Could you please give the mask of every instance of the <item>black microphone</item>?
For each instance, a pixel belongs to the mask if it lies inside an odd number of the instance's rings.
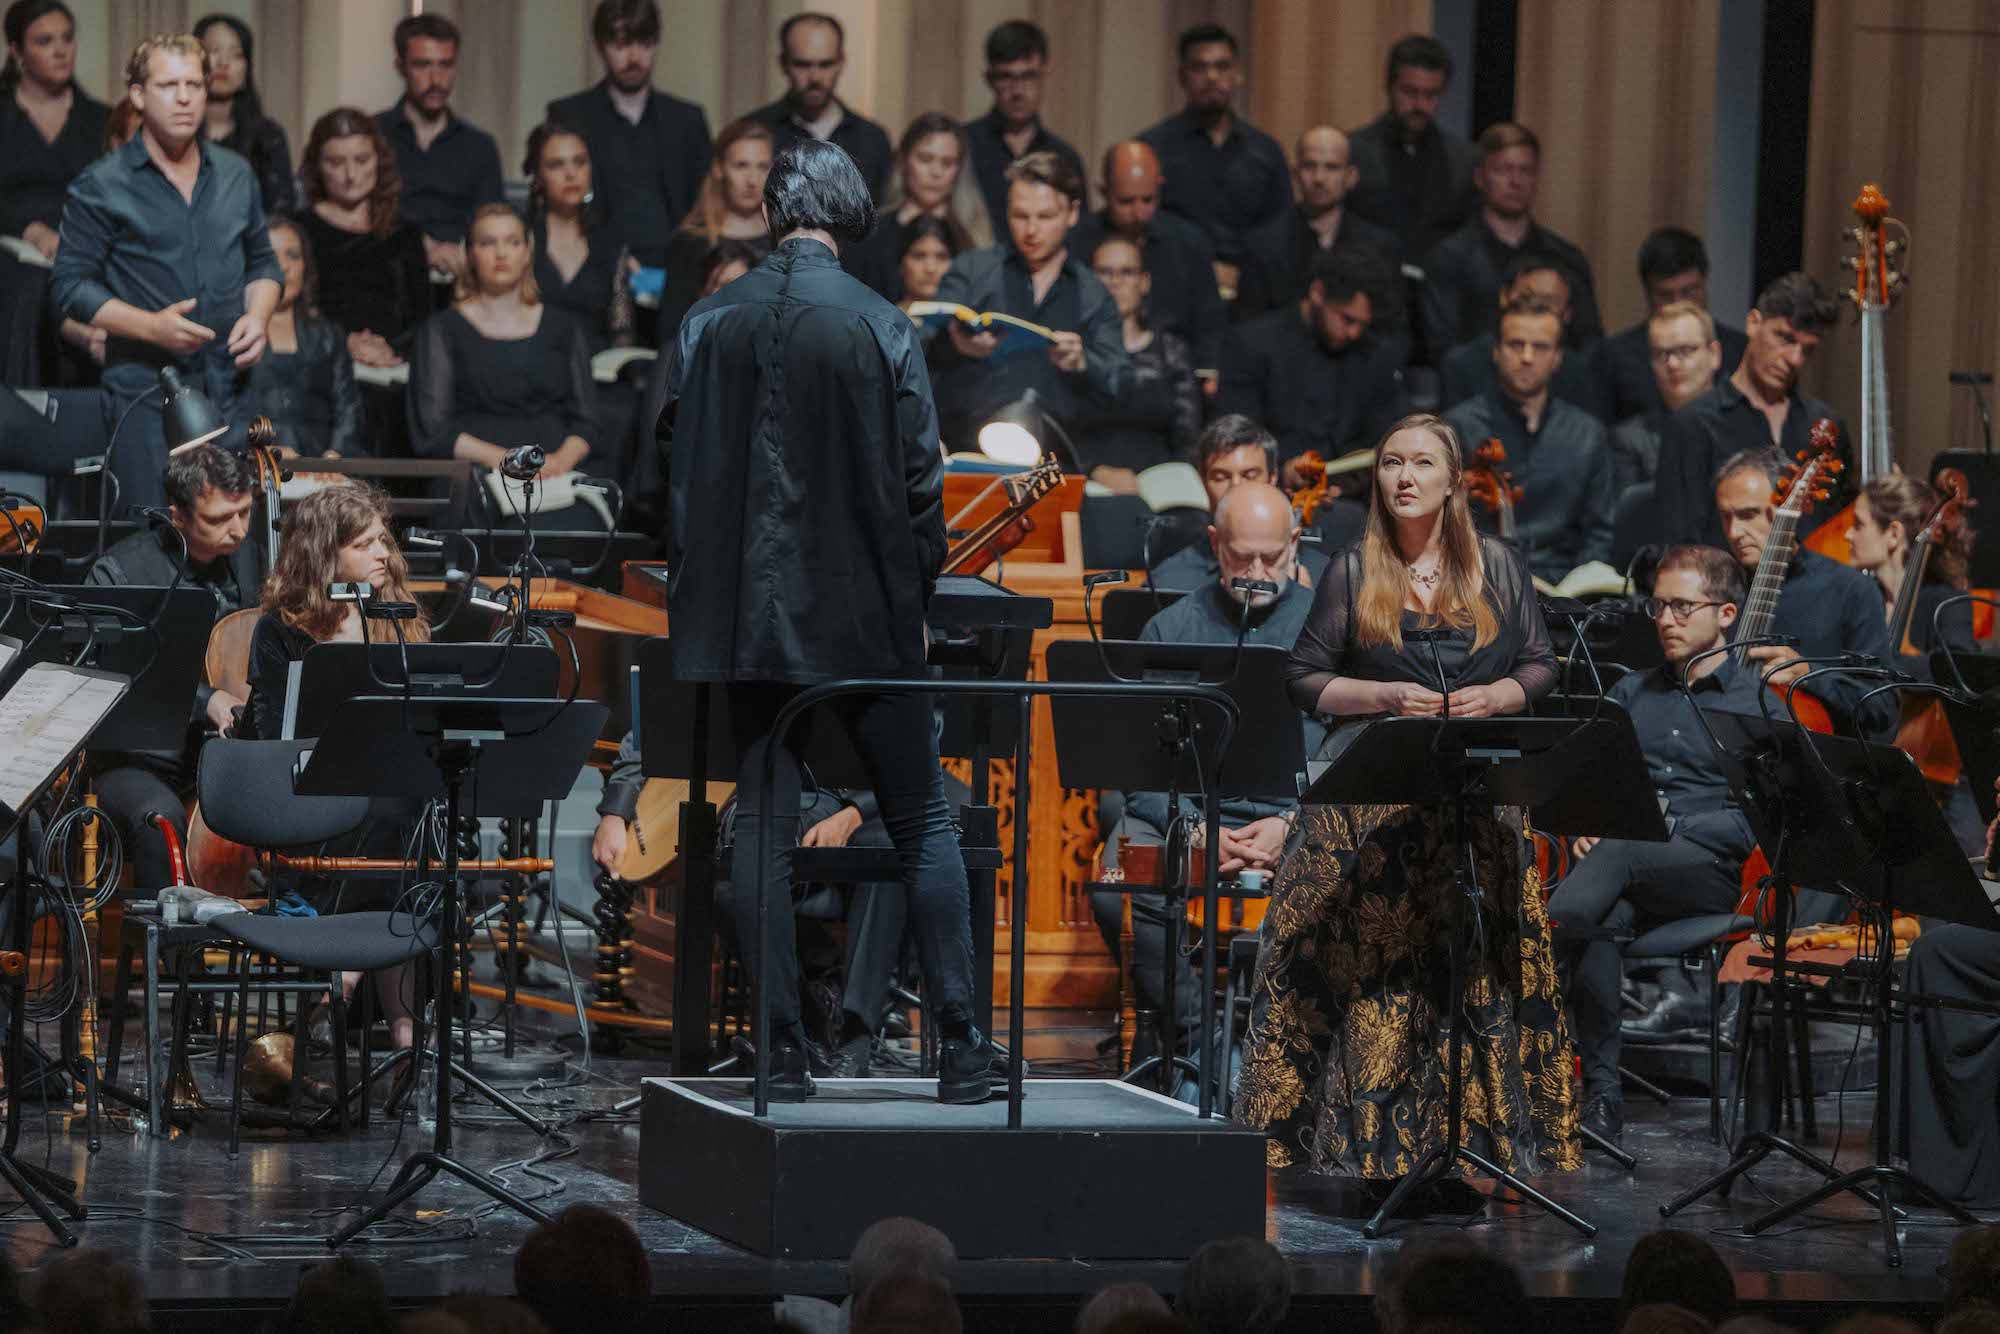
[[[547,461],[547,455],[539,445],[527,444],[507,450],[498,469],[504,476],[513,480],[525,482],[535,480]]]
[[[1276,594],[1279,590],[1279,585],[1274,581],[1243,578],[1232,578],[1230,586],[1233,592],[1244,595],[1247,602],[1249,596],[1260,594]]]
[[[1591,610],[1589,606],[1578,599],[1551,595],[1538,596],[1538,601],[1545,614],[1567,618],[1579,618],[1589,615]]]

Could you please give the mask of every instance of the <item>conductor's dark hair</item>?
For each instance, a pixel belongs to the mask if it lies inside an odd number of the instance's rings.
[[[450,43],[456,48],[462,46],[461,30],[450,18],[433,12],[408,15],[396,24],[393,35],[394,46],[399,60],[406,57],[409,42],[421,38]]]
[[[593,16],[592,29],[594,42],[600,49],[619,41],[628,41],[646,45],[658,45],[661,33],[661,19],[655,0],[600,0]]]
[[[1833,326],[1838,313],[1837,302],[1816,279],[1805,273],[1795,271],[1776,279],[1760,293],[1754,307],[1759,315],[1767,319],[1782,318],[1788,320],[1796,333],[1819,334]]]
[[[1009,63],[1039,57],[1046,60],[1049,54],[1049,43],[1045,32],[1038,24],[1022,19],[1010,19],[996,26],[987,36],[984,49],[986,62],[989,66]]]
[[[165,493],[171,506],[191,514],[198,499],[210,489],[229,496],[243,496],[252,490],[252,475],[244,455],[206,442],[170,458],[163,479]]]
[[[1230,413],[1217,418],[1206,426],[1197,440],[1198,471],[1204,475],[1215,458],[1247,446],[1256,446],[1263,449],[1267,471],[1276,474],[1277,440],[1268,429],[1243,413]]]
[[[857,244],[869,234],[877,218],[869,188],[848,153],[830,142],[806,138],[780,151],[766,179],[763,197],[773,238],[780,238],[803,227],[827,231],[844,243]]]
[[[1396,276],[1376,251],[1367,246],[1338,244],[1317,253],[1310,268],[1310,283],[1320,286],[1324,300],[1343,304],[1357,295],[1367,294],[1373,311],[1372,323],[1379,325],[1399,317],[1400,307]]]
[[[1399,39],[1389,50],[1384,84],[1393,84],[1399,70],[1406,66],[1440,73],[1449,79],[1453,72],[1453,61],[1448,49],[1435,38],[1425,34],[1412,34]]]
[[[1223,43],[1229,47],[1233,55],[1241,53],[1236,37],[1226,28],[1216,23],[1202,23],[1184,30],[1178,39],[1177,50],[1178,61],[1182,64],[1186,63],[1194,47],[1216,43]]]
[[[1638,269],[1643,284],[1648,284],[1691,271],[1696,271],[1705,276],[1710,272],[1710,261],[1704,243],[1700,237],[1685,228],[1669,225],[1654,229],[1644,240],[1638,252]]]
[[[814,22],[829,26],[835,32],[837,47],[844,54],[844,27],[837,18],[830,14],[814,11],[804,11],[787,18],[779,30],[780,55],[788,54],[789,37],[794,28],[803,23]]]

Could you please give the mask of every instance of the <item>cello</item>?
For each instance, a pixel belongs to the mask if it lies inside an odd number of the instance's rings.
[[[1875,183],[1866,184],[1851,206],[1857,221],[1847,234],[1856,251],[1845,258],[1842,265],[1854,273],[1854,283],[1844,294],[1856,306],[1861,340],[1861,405],[1858,449],[1859,487],[1895,469],[1883,326],[1885,312],[1907,283],[1908,228],[1899,220],[1888,217],[1890,204]],[[1806,541],[1807,549],[1845,564],[1852,563],[1847,533],[1852,524],[1853,507],[1851,503],[1813,531]],[[1899,233],[1893,239],[1888,233],[1892,227]]]

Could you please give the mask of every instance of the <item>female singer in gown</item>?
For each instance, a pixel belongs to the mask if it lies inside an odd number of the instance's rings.
[[[368,582],[381,600],[410,602],[407,566],[390,528],[391,512],[388,495],[368,485],[338,485],[321,490],[288,507],[277,559],[261,593],[261,614],[252,633],[248,679],[251,694],[235,735],[249,739],[273,739],[282,735],[290,663],[302,659],[313,643],[363,641],[359,603],[331,601],[330,584]],[[413,982],[407,965],[397,965],[376,975],[395,1048],[411,1046]],[[372,901],[394,891],[394,881],[364,879],[333,884],[317,905],[320,912],[391,908],[391,903]],[[359,841],[371,855],[399,855],[404,831],[375,824],[363,829]],[[421,617],[400,623],[406,640],[429,639],[428,623]],[[351,995],[360,975],[341,974],[342,994]],[[383,631],[371,628],[367,636],[374,639]]]
[[[1457,998],[1446,996],[1456,843],[1448,812],[1406,806],[1305,807],[1263,924],[1237,1109],[1240,1120],[1266,1131],[1269,1162],[1385,1183],[1401,1176],[1446,1133],[1448,1055],[1443,1046],[1450,1005],[1460,1003],[1465,1144],[1520,1175],[1580,1165],[1571,1055],[1541,889],[1532,859],[1524,855],[1520,812],[1475,807],[1470,824],[1484,924]],[[1524,563],[1516,552],[1474,532],[1462,483],[1463,452],[1452,428],[1437,416],[1416,415],[1393,426],[1379,447],[1373,500],[1360,546],[1336,557],[1322,578],[1289,664],[1292,695],[1302,708],[1348,721],[1397,716],[1475,718],[1522,712],[1556,680],[1550,640]],[[1445,630],[1434,664],[1430,648],[1402,638],[1417,629]]]

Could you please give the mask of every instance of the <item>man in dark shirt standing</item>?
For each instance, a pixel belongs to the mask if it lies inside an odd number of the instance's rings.
[[[971,450],[981,425],[1032,390],[1041,408],[1067,427],[1087,403],[1112,403],[1130,372],[1115,301],[1088,266],[1088,256],[1073,253],[1066,242],[1080,215],[1083,182],[1059,156],[1039,153],[1026,155],[1009,167],[1008,243],[960,253],[940,283],[936,300],[1017,316],[1056,331],[1054,344],[996,356],[997,335],[972,331],[956,320],[928,336],[928,355],[946,447]]]
[[[608,216],[613,216],[632,254],[645,266],[664,266],[668,240],[695,202],[711,156],[709,128],[702,107],[661,92],[652,86],[661,27],[656,0],[599,0],[591,29],[606,76],[595,86],[547,105],[548,121],[578,129],[590,152],[593,186]]]
[[[256,174],[243,158],[200,137],[206,106],[206,52],[192,36],[153,37],[139,44],[129,60],[127,94],[141,114],[140,132],[93,164],[72,182],[50,282],[50,298],[63,315],[106,333],[103,384],[108,391],[114,437],[111,464],[127,508],[160,504],[167,456],[158,387],[161,370],[174,367],[188,386],[205,393],[227,420],[238,421],[247,411],[243,374],[265,353],[267,324],[284,283],[268,234]]]
[[[1720,544],[1723,524],[1713,505],[1717,471],[1725,461],[1745,452],[1775,447],[1788,459],[1806,448],[1812,425],[1823,418],[1835,422],[1842,455],[1852,461],[1852,451],[1845,426],[1831,404],[1798,394],[1797,383],[1803,367],[1836,317],[1838,306],[1815,279],[1795,271],[1776,280],[1761,293],[1745,324],[1745,351],[1726,379],[1664,420],[1655,485],[1662,532],[1668,540]]]
[[[845,152],[815,138],[780,152],[764,185],[764,210],[777,247],[748,274],[691,307],[668,354],[668,401],[656,431],[670,445],[669,610],[675,621],[675,676],[723,684],[738,743],[738,820],[731,872],[739,940],[756,941],[761,898],[788,883],[787,853],[797,844],[802,771],[798,730],[774,750],[775,717],[805,686],[853,677],[923,678],[926,656],[925,614],[946,549],[941,456],[928,380],[910,320],[839,268],[838,249],[861,241],[876,220],[866,184]],[[992,1046],[975,1027],[968,883],[944,791],[929,697],[902,693],[832,701],[825,708],[847,733],[868,772],[883,820],[898,850],[929,1003],[941,1030],[938,1095],[944,1103],[978,1102],[990,1094]],[[796,1102],[813,1093],[798,1002],[796,945],[790,912],[771,912],[768,949],[747,951],[772,1015],[770,1096]],[[768,760],[776,781],[767,791],[760,780]]]
[[[1145,642],[1180,644],[1234,644],[1247,609],[1229,584],[1239,577],[1277,582],[1278,594],[1251,594],[1243,643],[1291,649],[1312,603],[1313,593],[1297,581],[1299,533],[1288,497],[1267,482],[1252,482],[1233,487],[1218,504],[1206,540],[1216,563],[1208,581],[1148,621],[1140,637]],[[1229,877],[1246,868],[1272,873],[1277,867],[1298,808],[1296,794],[1275,794],[1265,798],[1226,798],[1221,803],[1221,845],[1218,872]],[[1110,952],[1119,954],[1125,899],[1131,902],[1133,946],[1132,977],[1141,1004],[1157,1009],[1163,1000],[1165,899],[1159,894],[1099,892],[1091,894],[1091,910]],[[1120,836],[1139,844],[1163,844],[1172,813],[1165,792],[1127,792],[1124,815],[1108,841],[1106,865],[1115,865]],[[1183,954],[1175,987],[1178,1027],[1184,1031],[1196,1023],[1200,986]],[[1301,715],[1306,757],[1316,754],[1328,730],[1317,718]],[[1180,814],[1197,821],[1201,818],[1198,801],[1183,795]]]
[[[1883,597],[1878,582],[1865,573],[1802,548],[1792,552],[1767,633],[1788,638],[1797,646],[1774,644],[1751,647],[1746,651],[1779,689],[1793,684],[1810,669],[1800,658],[1825,659],[1853,653],[1872,666],[1892,666]],[[1785,460],[1765,445],[1730,458],[1716,471],[1713,501],[1720,515],[1724,544],[1754,580],[1766,555],[1775,517],[1773,497],[1780,487]],[[1878,696],[1861,712],[1861,697],[1879,682],[1841,674],[1817,675],[1805,690],[1826,705],[1838,733],[1880,739],[1893,729],[1898,713],[1893,696]]]
[[[1068,162],[1080,179],[1085,175],[1082,159],[1074,147],[1044,127],[1040,115],[1049,59],[1049,44],[1045,31],[1034,22],[1012,18],[995,27],[985,39],[986,82],[994,95],[994,106],[985,116],[965,123],[964,131],[969,144],[972,169],[991,218],[997,222],[1006,215],[1008,190],[1007,168],[1015,161],[1031,152],[1050,152]]]
[[[1225,346],[1215,404],[1219,413],[1241,413],[1266,426],[1277,438],[1284,485],[1298,484],[1288,464],[1308,448],[1330,461],[1354,449],[1373,445],[1387,426],[1405,414],[1407,401],[1401,374],[1406,344],[1400,335],[1381,332],[1383,325],[1393,326],[1395,279],[1384,260],[1371,249],[1343,245],[1317,255],[1303,299],[1237,327]]]
[[[1638,251],[1638,267],[1647,304],[1647,317],[1601,343],[1597,369],[1606,384],[1613,422],[1667,411],[1648,343],[1648,322],[1667,305],[1686,302],[1707,311],[1709,260],[1701,238],[1681,227],[1662,226],[1649,234]],[[1733,367],[1740,362],[1746,342],[1743,331],[1711,319],[1713,337],[1721,343],[1722,364]]]
[[[1357,180],[1348,206],[1355,215],[1398,236],[1404,256],[1421,257],[1468,220],[1476,202],[1473,188],[1474,150],[1469,142],[1443,131],[1435,120],[1454,67],[1447,48],[1429,35],[1413,34],[1396,41],[1388,54],[1386,79],[1389,107],[1378,119],[1348,135]]]
[[[1519,298],[1503,316],[1493,355],[1498,384],[1445,413],[1468,452],[1489,438],[1499,438],[1506,451],[1506,467],[1524,494],[1515,504],[1517,531],[1533,575],[1553,585],[1572,570],[1591,561],[1608,561],[1611,551],[1614,471],[1602,423],[1549,391],[1563,354],[1561,317],[1542,300]]]
[[[1525,252],[1512,257],[1504,271],[1500,291],[1500,308],[1503,312],[1520,300],[1535,300],[1555,309],[1563,323],[1562,359],[1550,387],[1552,393],[1609,426],[1611,417],[1608,395],[1597,363],[1605,340],[1580,342],[1576,333],[1572,297],[1573,284],[1561,261],[1540,253]],[[1498,386],[1495,353],[1498,331],[1487,331],[1445,352],[1439,362],[1440,401],[1447,409]]]
[[[1246,233],[1282,214],[1291,204],[1290,179],[1283,153],[1276,140],[1234,114],[1233,101],[1240,79],[1238,44],[1231,32],[1217,24],[1203,24],[1184,31],[1178,42],[1179,81],[1187,102],[1185,108],[1139,136],[1156,150],[1166,177],[1162,207],[1201,226],[1208,234],[1216,254],[1215,280],[1224,300],[1233,300],[1238,293]]]
[[[1196,225],[1159,208],[1165,180],[1154,148],[1142,141],[1127,141],[1108,148],[1103,161],[1103,210],[1083,216],[1067,241],[1072,252],[1088,260],[1108,234],[1121,236],[1138,246],[1152,286],[1145,313],[1153,329],[1175,334],[1188,343],[1198,368],[1214,368],[1228,316],[1213,279],[1214,252],[1206,234]]]
[[[95,585],[199,588],[213,593],[218,617],[256,604],[261,584],[256,547],[246,541],[254,499],[251,475],[243,455],[205,443],[182,452],[167,463],[162,486],[168,501],[168,525],[148,526],[113,545],[91,566],[86,582]],[[149,823],[151,814],[164,815],[185,845],[187,800],[194,787],[198,744],[176,752],[150,752],[111,757],[93,777],[93,788],[131,853],[138,889],[150,891],[174,882],[164,837]],[[190,725],[227,735],[245,701],[216,686],[198,685]]]
[[[497,144],[491,135],[452,115],[450,107],[461,40],[457,24],[440,14],[414,14],[399,21],[395,29],[396,65],[406,91],[394,106],[376,115],[377,122],[395,151],[401,184],[400,215],[423,231],[427,258],[433,270],[461,277],[465,270],[465,239],[471,216],[479,206],[504,199],[503,178]]]
[[[1440,241],[1420,263],[1426,275],[1422,308],[1424,342],[1434,356],[1494,326],[1502,275],[1513,256],[1527,252],[1549,255],[1562,263],[1572,282],[1571,302],[1576,340],[1584,343],[1601,337],[1603,330],[1588,260],[1573,243],[1536,223],[1533,215],[1540,165],[1539,140],[1530,129],[1510,121],[1489,126],[1478,138],[1479,157],[1473,175],[1480,206],[1463,226]]]
[[[892,144],[884,128],[846,107],[836,92],[844,66],[844,28],[832,15],[805,11],[789,18],[780,26],[778,63],[788,83],[787,93],[777,101],[748,114],[772,128],[775,151],[780,152],[792,144],[808,138],[830,141],[846,151],[862,174],[874,198],[880,202],[892,168]]]
[[[1400,267],[1402,244],[1394,233],[1361,218],[1345,205],[1356,180],[1348,137],[1332,127],[1320,126],[1302,131],[1294,150],[1293,170],[1297,199],[1295,207],[1249,233],[1245,243],[1246,257],[1234,314],[1241,320],[1296,301],[1303,293],[1315,255],[1342,242],[1374,247],[1393,267]]]
[[[1622,1132],[1622,1099],[1619,1075],[1622,957],[1617,940],[1576,938],[1578,928],[1641,932],[1684,917],[1733,911],[1744,861],[1756,843],[1746,817],[1732,801],[1728,781],[1698,709],[1754,714],[1759,709],[1757,673],[1719,652],[1746,596],[1745,579],[1735,559],[1713,547],[1677,546],[1662,556],[1652,597],[1647,602],[1666,661],[1659,667],[1626,675],[1606,695],[1629,713],[1646,760],[1653,792],[1671,823],[1667,843],[1585,837],[1573,842],[1577,863],[1557,886],[1547,903],[1559,955],[1571,970],[1568,992],[1584,1079],[1583,1124],[1614,1143]]]

